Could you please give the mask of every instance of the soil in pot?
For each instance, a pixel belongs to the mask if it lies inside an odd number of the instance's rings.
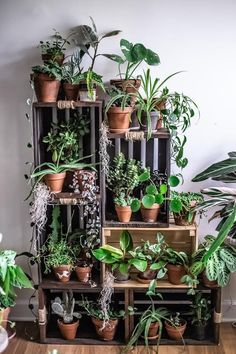
[[[204,340],[206,337],[206,331],[207,325],[197,324],[192,324],[192,338],[200,341]]]
[[[124,222],[125,223],[130,221],[132,213],[131,207],[129,206],[121,206],[115,205],[115,209],[118,217],[118,219],[120,222]]]
[[[59,90],[61,82],[45,74],[37,74],[39,75],[34,75],[34,86],[35,92],[38,102],[56,102],[57,100]]]
[[[110,132],[118,133],[122,133],[128,131],[131,119],[131,115],[133,111],[133,107],[125,107],[123,111],[121,107],[112,107],[108,110],[107,114],[108,120],[108,124]]]
[[[58,319],[57,321],[59,329],[60,329],[61,334],[64,339],[71,340],[75,339],[77,331],[79,324],[79,320],[75,320],[73,323],[65,324],[62,320]]]
[[[115,335],[118,323],[118,319],[110,319],[106,324],[104,328],[103,327],[103,320],[100,320],[96,318],[92,317],[92,321],[95,327],[96,332],[99,338],[105,341],[109,341],[113,340]]]
[[[54,273],[57,278],[59,281],[64,283],[69,281],[70,280],[71,270],[71,265],[59,265],[61,266],[53,267]]]
[[[186,329],[187,322],[185,320],[181,319],[181,325],[176,328],[176,327],[171,326],[171,324],[169,322],[165,321],[165,327],[169,337],[174,340],[181,340]]]
[[[152,132],[155,132],[157,129],[158,116],[158,112],[154,111],[152,112],[150,112],[151,122],[151,128]],[[142,112],[141,119],[140,129],[146,131],[148,131],[147,120],[147,114],[144,112]]]
[[[120,272],[119,269],[115,269],[113,272],[113,274],[115,278],[115,282],[119,283],[126,282],[129,280],[130,276],[129,271],[125,274]]]
[[[63,63],[65,56],[63,53],[61,54],[55,54],[57,55],[49,54],[42,54],[42,59],[45,64],[46,64],[50,61],[53,61],[57,63],[61,66]]]
[[[190,226],[194,224],[195,220],[196,213],[195,212],[190,222],[188,219],[188,214],[173,213],[174,218],[175,222],[176,225],[183,226]]]
[[[166,268],[167,268],[168,271],[167,272],[169,282],[175,285],[179,285],[182,284],[181,279],[186,273],[184,266],[179,265],[167,264]]]
[[[88,283],[91,276],[91,267],[89,266],[76,266],[75,270],[77,277],[78,281],[84,283]]]
[[[160,205],[156,203],[150,208],[145,208],[142,204],[141,207],[141,213],[143,221],[148,222],[156,222],[159,213],[160,207]]]
[[[52,193],[60,193],[62,190],[64,182],[66,176],[66,172],[62,172],[64,173],[52,174],[47,174],[44,178],[44,180],[46,184],[49,188]]]
[[[217,281],[213,280],[214,281],[209,280],[206,275],[204,271],[202,274],[202,279],[203,285],[210,288],[214,288],[218,287]]]
[[[9,307],[6,308],[0,311],[0,324],[5,330],[7,327],[7,323],[10,311],[11,311],[11,308]]]
[[[75,84],[65,83],[64,82],[63,87],[65,94],[67,100],[71,100],[76,101],[78,100],[79,90],[79,84]]]

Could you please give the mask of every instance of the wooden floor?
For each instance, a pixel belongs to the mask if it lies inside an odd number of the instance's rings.
[[[121,348],[108,346],[97,346],[51,345],[41,344],[37,343],[36,339],[35,325],[30,323],[17,323],[17,336],[11,340],[10,344],[4,354],[46,354],[53,349],[58,349],[59,354],[111,354],[120,353]],[[220,346],[186,346],[185,349],[183,347],[171,346],[160,346],[159,354],[236,354],[236,328],[233,328],[230,323],[223,323],[221,331],[221,342]],[[145,349],[141,347],[131,352],[137,354],[146,353]],[[32,340],[30,340],[30,336],[32,336]]]

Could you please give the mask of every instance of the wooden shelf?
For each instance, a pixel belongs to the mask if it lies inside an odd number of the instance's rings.
[[[103,103],[103,101],[102,100],[98,100],[94,102],[86,102],[78,101],[74,101],[74,107],[102,107]],[[36,108],[45,108],[50,107],[54,108],[56,107],[57,109],[57,102],[34,102],[33,105]]]
[[[168,130],[164,128],[162,128],[151,134],[151,138],[166,139],[170,139],[170,134]],[[111,139],[121,138],[125,138],[126,134],[124,133],[113,133],[109,132],[108,134],[108,138]],[[142,132],[142,130],[132,130],[132,127],[130,131],[130,132],[134,132],[134,133],[138,132]],[[147,138],[147,132],[144,132],[144,137]]]
[[[140,282],[139,281],[134,279],[131,279],[126,282],[122,283],[115,282],[114,284],[114,288],[129,288],[133,289],[133,288],[137,289],[138,288],[145,289],[149,287],[149,283],[145,284]],[[187,289],[188,287],[188,286],[184,284],[178,285],[171,284],[167,279],[160,279],[162,280],[157,280],[157,289],[165,288],[174,289]]]
[[[128,223],[123,223],[116,221],[106,221],[103,226],[103,229],[122,230],[125,228],[130,230],[134,230],[138,229],[143,231],[148,230],[151,228],[163,231],[167,230],[168,231],[183,231],[187,230],[192,231],[190,230],[196,231],[197,228],[195,224],[190,226],[179,226],[172,223],[168,225],[169,224],[163,223],[148,223],[140,221],[132,221]]]

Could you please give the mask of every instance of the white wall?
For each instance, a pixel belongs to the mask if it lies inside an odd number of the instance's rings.
[[[30,126],[25,117],[27,110],[26,99],[32,95],[29,83],[30,66],[40,63],[38,44],[40,40],[47,38],[53,27],[63,33],[76,25],[89,23],[89,14],[94,18],[98,28],[102,31],[117,29],[123,29],[122,37],[134,42],[139,41],[159,53],[162,64],[151,71],[162,78],[178,70],[188,71],[171,80],[172,88],[186,93],[196,101],[201,111],[201,119],[193,125],[188,134],[187,152],[190,162],[184,172],[185,182],[184,189],[196,191],[212,183],[206,182],[197,184],[191,182],[191,178],[214,161],[224,158],[227,152],[235,149],[235,120],[234,111],[236,72],[235,68],[236,58],[236,24],[235,20],[236,4],[235,0],[183,0],[179,1],[171,0],[160,1],[156,0],[123,0],[117,1],[99,0],[82,1],[74,0],[43,0],[39,1],[27,0],[1,0],[0,5],[0,156],[1,167],[0,230],[4,235],[3,246],[16,249],[18,251],[28,250],[31,231],[29,225],[28,206],[23,201],[27,188],[23,175],[25,171],[24,163],[31,159],[31,151],[25,147],[31,136]],[[96,69],[108,80],[116,74],[116,65],[99,58]],[[105,40],[102,49],[106,52],[118,52],[119,38]],[[236,301],[236,287],[232,280],[230,285],[224,292],[228,306],[231,298]],[[208,226],[206,221],[200,224],[200,235],[214,231],[213,225]],[[14,310],[16,316],[27,317],[25,308],[19,307]],[[231,309],[226,308],[228,318],[236,318]],[[27,297],[21,293],[18,304],[23,304]]]

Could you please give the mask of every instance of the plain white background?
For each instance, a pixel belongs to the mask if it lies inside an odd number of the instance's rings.
[[[197,102],[201,112],[201,119],[193,123],[188,133],[188,140],[186,151],[189,158],[189,165],[184,171],[185,184],[182,189],[197,191],[201,188],[215,184],[208,181],[201,183],[192,183],[191,179],[210,164],[225,157],[227,152],[235,150],[235,125],[236,39],[236,2],[232,0],[179,0],[155,0],[86,1],[70,0],[38,0],[0,0],[0,161],[1,165],[0,230],[5,237],[1,245],[19,251],[28,250],[31,231],[29,224],[28,205],[23,200],[28,190],[24,177],[26,170],[25,161],[32,161],[32,151],[25,147],[31,139],[31,128],[24,114],[30,111],[25,100],[33,95],[29,83],[29,76],[32,66],[40,63],[40,52],[37,46],[40,40],[46,40],[54,28],[63,33],[80,24],[89,24],[89,16],[93,17],[100,32],[116,29],[124,31],[119,37],[104,40],[101,51],[112,53],[119,53],[119,38],[125,38],[134,42],[140,42],[157,52],[161,59],[161,65],[152,69],[153,75],[163,78],[176,71],[187,70],[184,74],[179,75],[169,83],[170,88],[189,95]],[[231,283],[224,291],[225,304],[224,315],[229,319],[236,317],[236,313],[231,306],[231,299],[236,301],[236,286],[232,277]],[[95,69],[103,75],[106,82],[116,75],[116,65],[100,57]],[[18,305],[13,311],[13,316],[27,319],[30,315],[26,310],[28,292],[21,292],[18,299]],[[200,225],[200,238],[207,233],[214,233],[214,223],[209,225],[205,219]]]

